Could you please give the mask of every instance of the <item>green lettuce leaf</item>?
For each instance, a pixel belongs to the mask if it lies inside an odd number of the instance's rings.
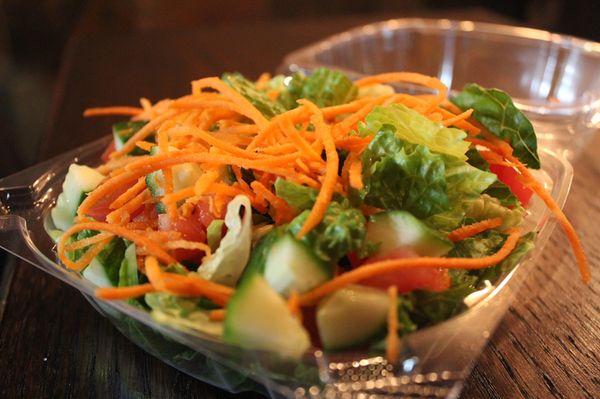
[[[248,100],[267,118],[271,118],[276,115],[285,111],[286,109],[278,102],[271,100],[265,92],[257,89],[254,83],[247,79],[239,73],[226,73],[222,75],[222,80],[245,97]]]
[[[424,146],[433,152],[450,155],[465,162],[467,158],[465,154],[471,144],[464,140],[466,133],[459,129],[446,127],[438,123],[433,122],[417,112],[400,104],[393,104],[388,106],[379,106],[374,108],[367,116],[364,123],[359,125],[359,133],[362,135],[373,135],[377,133],[386,125],[393,126],[398,137],[407,142]]]
[[[432,153],[425,146],[406,143],[396,136],[392,127],[387,126],[376,135],[362,155],[363,169],[362,175],[364,184],[363,198],[366,204],[385,209],[400,209],[409,211],[419,218],[423,218],[447,210],[449,206],[449,200],[446,191],[445,166],[444,159],[441,155]]]
[[[355,99],[359,90],[350,79],[341,72],[322,67],[315,69],[311,75],[303,82],[301,96],[300,98],[305,98],[310,100],[320,107],[325,107],[347,103]]]
[[[127,247],[124,253],[124,256],[121,262],[119,270],[118,287],[138,285],[139,284],[138,271],[137,259],[136,254],[136,248],[135,243],[130,243]]]
[[[483,195],[476,199],[465,203],[465,216],[477,221],[491,218],[500,217],[503,219],[503,224],[501,227],[504,229],[520,225],[522,223],[525,211],[521,206],[517,206],[511,209],[503,206],[499,200],[484,193]]]
[[[300,211],[311,209],[318,195],[318,191],[312,188],[289,181],[278,177],[274,185],[276,194],[279,197],[283,199],[290,205]]]
[[[510,272],[524,257],[527,253],[533,249],[536,236],[536,232],[530,232],[520,238],[510,255],[497,265],[487,268],[475,271],[479,278],[479,286],[483,286],[483,281],[488,280],[493,283],[497,282],[499,278],[504,276]]]
[[[288,77],[281,75],[275,76],[268,82],[267,86],[269,90],[278,90],[281,91],[276,101],[286,110],[292,109],[298,106],[297,99],[306,98],[321,107],[343,104],[351,101],[355,99],[359,90],[348,77],[341,72],[324,68],[316,68],[311,75],[307,77],[300,73],[296,73]]]
[[[207,228],[207,243],[213,252],[217,250],[221,241],[222,237],[222,230],[224,223],[223,219],[216,219],[211,222]]]
[[[471,108],[474,110],[473,117],[495,135],[510,143],[514,151],[514,155],[530,168],[540,169],[540,161],[537,151],[537,141],[533,126],[524,114],[516,107],[508,94],[497,89],[486,89],[476,84],[468,84],[458,95],[452,98],[452,102],[463,110]]]
[[[463,201],[477,198],[498,179],[495,174],[477,168],[467,163],[451,157],[445,157],[446,169],[446,179],[448,195],[451,202]]]
[[[222,323],[211,321],[208,315],[208,311],[201,308],[201,298],[186,298],[164,293],[148,293],[144,298],[147,305],[152,309],[151,316],[157,321],[167,325],[185,330],[192,330],[199,331],[213,335],[220,336],[223,330]]]
[[[355,251],[362,247],[364,242],[366,221],[361,211],[337,202],[331,202],[325,213],[323,220],[312,230],[302,238],[302,241],[312,248],[316,255],[327,262],[336,262],[350,252]],[[306,210],[295,218],[289,225],[288,229],[292,234],[296,235],[304,223],[310,212]]]
[[[250,201],[245,195],[238,195],[228,204],[224,222],[228,230],[224,237],[221,240],[218,248],[209,258],[204,260],[197,273],[202,278],[222,284],[230,286],[235,286],[249,259],[251,246],[252,234],[252,209]]]
[[[466,296],[472,293],[476,290],[477,277],[469,275],[466,270],[455,269],[450,271],[452,282],[451,287],[447,290],[442,292],[416,291],[413,293],[415,299],[414,308],[410,315],[411,319],[415,321],[419,327],[431,325],[444,321],[461,311],[465,308],[463,301]]]

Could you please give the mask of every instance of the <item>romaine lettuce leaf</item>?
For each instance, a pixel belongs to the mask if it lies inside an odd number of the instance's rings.
[[[118,287],[138,285],[139,284],[138,271],[137,259],[136,254],[136,247],[135,243],[130,243],[127,247],[124,253],[124,256],[121,262],[119,270]]]
[[[453,203],[470,199],[474,199],[480,196],[482,192],[492,185],[497,179],[495,174],[477,168],[467,163],[451,157],[445,157],[446,171],[446,180],[449,199]]]
[[[359,90],[350,79],[341,72],[322,67],[315,69],[311,75],[303,82],[300,98],[305,98],[310,100],[320,107],[325,107],[347,103],[355,99]]]
[[[286,110],[280,103],[270,99],[265,92],[257,89],[254,83],[245,78],[244,76],[239,73],[226,73],[222,75],[222,80],[241,94],[255,106],[265,117],[270,118]]]
[[[445,175],[446,171],[444,159],[441,155],[432,153],[425,146],[406,143],[395,135],[393,127],[385,126],[374,138],[362,155],[363,170],[362,175],[365,187],[362,194],[365,203],[377,207],[385,209],[400,209],[409,211],[419,218],[423,218],[447,210],[449,206],[449,201],[446,189],[447,187]]]
[[[208,315],[208,311],[200,309],[200,302],[201,298],[186,298],[180,297],[166,293],[148,293],[144,298],[147,305],[152,309],[151,316],[158,322],[169,325],[173,327],[194,330],[218,336],[222,335],[222,323],[211,321]]]
[[[348,77],[341,72],[324,68],[316,68],[311,75],[307,77],[300,73],[296,73],[288,77],[280,75],[274,77],[267,85],[270,90],[279,90],[280,92],[277,101],[281,106],[287,110],[292,109],[298,106],[297,100],[301,98],[306,98],[321,107],[343,104],[351,101],[355,99],[359,90]]]
[[[222,239],[218,248],[211,256],[202,263],[197,272],[202,278],[226,285],[231,286],[235,286],[249,259],[250,253],[252,234],[252,208],[248,197],[242,195],[238,195],[228,204],[225,219],[225,224],[228,230]],[[243,212],[243,216],[239,215]]]
[[[466,133],[459,129],[446,127],[438,123],[432,121],[415,111],[401,104],[393,104],[388,106],[379,106],[374,108],[367,116],[364,123],[359,125],[359,133],[364,136],[377,134],[385,125],[393,126],[398,137],[407,142],[424,146],[433,152],[450,155],[464,162],[467,158],[465,154],[471,144],[464,140]]]
[[[327,262],[336,262],[345,255],[362,247],[364,241],[366,221],[361,211],[337,202],[332,202],[328,207],[321,223],[302,238],[302,241],[312,248],[316,255]],[[289,224],[288,229],[294,235],[298,233],[308,216],[310,211],[306,210],[298,216]]]
[[[486,89],[476,84],[468,84],[457,96],[453,97],[451,101],[463,110],[472,109],[474,118],[495,135],[509,142],[514,150],[514,155],[531,169],[540,169],[540,161],[537,151],[537,141],[533,126],[524,114],[516,107],[508,94],[497,89]]]
[[[289,181],[278,177],[274,184],[276,195],[283,199],[290,205],[300,211],[311,209],[318,195],[318,191],[312,188]]]
[[[520,225],[522,223],[525,211],[521,206],[517,206],[511,209],[503,206],[499,200],[486,194],[484,194],[476,199],[465,203],[465,216],[477,220],[482,220],[491,218],[500,217],[503,219],[503,224],[501,227],[504,229]]]

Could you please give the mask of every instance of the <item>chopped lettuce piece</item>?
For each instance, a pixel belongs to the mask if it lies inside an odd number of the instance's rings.
[[[346,75],[341,72],[322,67],[315,69],[311,75],[303,82],[300,98],[305,98],[313,102],[320,107],[325,107],[347,103],[355,99],[358,92],[358,88],[354,84]]]
[[[362,247],[364,241],[366,221],[361,211],[357,209],[346,206],[337,202],[332,202],[328,207],[320,224],[303,237],[301,241],[307,244],[315,253],[318,257],[327,262],[336,262],[345,255]],[[293,220],[287,229],[295,235],[304,223],[309,214],[308,210],[302,213]]]
[[[204,261],[197,271],[200,277],[222,284],[230,286],[235,286],[247,263],[250,255],[251,242],[252,236],[252,209],[250,201],[245,195],[238,195],[228,204],[225,219],[225,224],[228,230],[214,254]]]
[[[213,252],[217,250],[221,241],[222,237],[222,231],[224,224],[224,220],[220,219],[216,219],[211,222],[207,228],[207,243]]]
[[[519,239],[515,248],[510,255],[497,265],[476,271],[479,278],[479,287],[483,286],[485,280],[492,282],[496,282],[499,278],[507,274],[523,259],[526,254],[534,248],[534,243],[536,236],[536,232],[530,232]]]
[[[146,303],[152,310],[151,315],[157,321],[174,327],[199,331],[213,335],[221,336],[223,328],[221,322],[216,322],[209,320],[208,311],[200,309],[200,304],[201,298],[185,298],[165,293],[148,293],[144,298]]]
[[[370,205],[389,210],[393,209],[406,210],[418,217],[423,218],[447,210],[449,206],[449,201],[446,189],[447,187],[445,175],[446,171],[444,159],[441,155],[432,153],[425,146],[406,143],[394,134],[393,128],[386,127],[376,135],[362,155],[363,169],[362,176],[365,187],[363,193],[364,202]]]
[[[271,118],[276,115],[285,111],[285,108],[279,103],[270,99],[265,92],[257,89],[254,83],[245,78],[244,76],[239,73],[226,73],[222,75],[222,80],[245,97],[248,100],[267,118]]]
[[[274,185],[276,194],[279,197],[283,199],[290,205],[300,211],[311,209],[318,195],[318,191],[312,188],[289,181],[278,177]]]
[[[120,265],[119,272],[118,287],[126,286],[139,285],[138,270],[137,260],[136,253],[136,248],[135,243],[130,243],[125,250],[123,258]]]
[[[484,193],[483,195],[476,199],[465,203],[465,216],[477,220],[482,220],[491,218],[500,217],[503,219],[503,224],[501,227],[504,229],[520,225],[522,223],[525,211],[522,207],[518,206],[511,209],[503,206],[499,200]]]
[[[393,126],[398,137],[407,142],[425,146],[430,150],[437,153],[450,155],[464,162],[467,158],[465,154],[471,144],[464,140],[466,133],[459,129],[446,127],[438,123],[432,121],[415,111],[401,104],[393,104],[388,106],[379,106],[374,108],[367,116],[364,123],[359,126],[359,131],[361,135],[372,135],[376,134],[386,125]]]
[[[533,126],[526,116],[516,107],[508,94],[497,89],[486,89],[476,84],[468,84],[458,95],[452,98],[452,102],[463,110],[472,109],[474,118],[495,135],[509,142],[514,150],[514,155],[531,169],[540,169],[540,161],[537,151],[537,141]]]
[[[410,313],[410,317],[420,327],[431,325],[444,321],[461,311],[464,307],[463,299],[476,290],[477,277],[469,275],[466,270],[455,269],[450,271],[450,275],[452,280],[452,285],[448,290],[441,292],[417,291],[413,292],[415,300],[414,308]]]

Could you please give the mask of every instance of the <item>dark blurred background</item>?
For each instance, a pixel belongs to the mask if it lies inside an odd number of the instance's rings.
[[[106,31],[127,33],[132,31],[193,29],[200,26],[252,23],[268,24],[275,21],[307,19],[340,18],[358,14],[384,18],[411,16],[440,16],[457,17],[461,10],[474,8],[498,16],[507,23],[529,26],[599,40],[600,1],[568,0],[506,0],[495,2],[471,0],[400,0],[331,0],[249,0],[243,1],[221,0],[175,0],[171,1],[149,0],[0,0],[0,178],[34,163],[40,148],[39,139],[51,122],[52,96],[59,77],[61,62],[71,40],[79,35]]]

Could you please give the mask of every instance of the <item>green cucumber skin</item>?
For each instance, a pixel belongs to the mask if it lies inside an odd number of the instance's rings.
[[[367,226],[366,241],[381,245],[376,255],[384,256],[392,250],[400,248],[406,248],[415,250],[420,256],[442,256],[448,253],[453,247],[453,243],[440,233],[432,229],[408,212],[404,211],[389,211],[376,214],[371,217]]]
[[[282,240],[295,240],[287,245],[295,245],[299,250],[303,251],[303,255],[310,259],[313,267],[318,268],[318,272],[323,274],[322,282],[333,277],[333,266],[325,262],[316,256],[309,247],[302,242],[295,239],[290,233],[286,231],[284,227],[277,227],[271,231],[261,239],[253,250],[251,258],[241,278],[242,281],[257,275],[265,276],[268,260],[277,245],[285,242]],[[316,271],[309,271],[308,269],[306,270],[313,273]]]

